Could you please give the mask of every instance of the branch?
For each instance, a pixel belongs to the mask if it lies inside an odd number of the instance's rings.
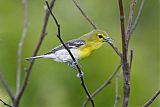
[[[146,103],[142,106],[144,107],[148,107],[160,94],[160,90],[158,90]]]
[[[22,96],[23,95],[27,85],[30,74],[34,63],[34,59],[33,62],[32,60],[28,67],[24,77],[23,83],[19,92],[16,96],[16,100],[15,104],[16,106],[19,105],[20,100]],[[40,36],[39,42],[38,42],[36,47],[33,53],[33,56],[36,56],[38,52],[43,41],[46,34],[46,32],[45,34],[48,22],[49,16],[49,12],[46,10],[45,16],[43,24],[42,29]],[[56,0],[52,0],[50,4],[50,8],[53,8],[55,1]]]
[[[118,102],[120,100],[119,91],[118,93],[119,89],[118,85],[119,79],[120,78],[122,74],[122,70],[119,74],[118,76],[117,74],[116,81],[116,96],[114,106],[115,107],[117,106]],[[131,68],[133,57],[133,50],[131,48],[130,53],[130,64],[129,62],[130,66],[130,70]]]
[[[116,75],[120,68],[122,64],[121,62],[120,62],[114,71],[110,76],[104,83],[105,84],[102,84],[94,93],[93,91],[92,97],[96,96],[99,92],[100,92],[107,86],[111,83],[111,81],[115,75]],[[85,102],[84,102],[82,107],[86,107],[88,103],[89,99],[87,98]]]
[[[130,63],[129,64],[131,70],[133,58],[133,50],[131,48],[130,53]]]
[[[144,4],[145,0],[142,0],[141,3],[138,13],[138,14],[132,27],[132,33],[134,31],[137,26],[142,13],[142,11]]]
[[[28,29],[28,1],[27,0],[23,0],[24,10],[24,24],[23,33],[22,33],[20,41],[18,47],[18,51],[17,55],[18,53],[18,58],[17,63],[18,61],[17,68],[17,73],[16,88],[16,93],[18,93],[20,89],[20,85],[21,77],[20,79],[21,75],[21,64],[22,58],[21,60],[22,54],[22,49],[24,42],[24,40],[26,36]]]
[[[12,107],[12,106],[8,104],[1,99],[0,100],[5,106]]]
[[[124,13],[123,4],[122,0],[118,0],[119,2],[119,8],[120,16],[121,30],[122,46],[122,55],[123,53],[122,58],[123,65],[122,63],[123,68],[122,66],[123,72],[124,81],[123,83],[124,87],[123,92],[124,96],[123,94],[123,107],[127,107],[128,106],[128,102],[130,97],[130,69],[127,58],[127,48],[128,48],[126,40],[127,40],[126,34],[125,31],[124,17],[125,19]]]
[[[76,60],[71,52],[67,47],[63,41],[61,37],[60,25],[58,21],[52,12],[49,6],[47,1],[46,0],[46,4],[50,13],[52,16],[56,24],[58,32],[57,36],[59,40],[66,50],[67,50],[71,57],[80,75],[82,75],[82,72]],[[87,96],[91,102],[92,106],[92,107],[96,107],[95,106],[94,102],[88,90],[84,81],[83,76],[80,76],[81,84],[85,91],[87,95]]]
[[[132,26],[133,22],[134,10],[136,2],[136,0],[131,0],[130,6],[129,17],[128,22],[127,33],[126,37],[129,38],[130,35],[131,37]]]
[[[121,78],[122,72],[122,70],[119,74],[118,76],[117,74],[116,81],[116,91],[115,89],[116,93],[116,94],[115,98],[116,96],[115,100],[114,107],[116,107],[118,103],[119,99],[120,101],[119,90],[119,85],[118,84],[120,76]]]
[[[97,26],[95,24],[85,13],[77,2],[76,0],[72,0],[81,13],[87,21],[91,24],[94,29],[97,29]]]
[[[8,84],[4,78],[3,77],[1,71],[0,73],[0,79],[2,83],[5,88],[5,89],[7,92],[12,101],[13,103],[14,101],[14,96]]]
[[[138,14],[135,20],[133,26],[132,24],[132,29],[130,31],[130,35],[128,37],[127,41],[128,43],[131,37],[131,35],[134,31],[137,26],[142,13],[142,11],[144,4],[145,0],[142,0],[140,6],[139,11],[138,9]]]
[[[127,53],[126,46],[127,48],[126,40],[125,27],[124,20],[125,16],[124,15],[123,4],[122,0],[118,0],[119,2],[119,6],[120,16],[121,30],[122,44],[122,49],[123,53],[122,51],[123,55],[122,57],[123,61],[125,61],[126,63],[127,59]]]

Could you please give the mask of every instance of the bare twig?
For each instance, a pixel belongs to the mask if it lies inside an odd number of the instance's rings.
[[[137,26],[142,13],[142,11],[144,4],[145,0],[142,0],[140,6],[139,11],[138,9],[138,14],[135,20],[133,26],[132,24],[132,29],[130,30],[130,34],[127,39],[127,43],[128,43],[131,37],[131,35],[134,31]]]
[[[130,70],[132,66],[133,56],[133,50],[131,48],[130,53],[130,61],[129,66],[130,64]]]
[[[116,107],[118,103],[119,99],[120,101],[119,90],[119,84],[118,86],[119,79],[122,75],[123,72],[122,71],[119,73],[120,74],[116,76],[116,91],[115,89],[116,93],[115,91],[116,95],[115,98],[116,96],[115,100],[114,107]]]
[[[109,42],[108,42],[110,45],[119,56],[122,60],[122,54],[119,50],[113,43]]]
[[[0,79],[2,83],[5,88],[5,89],[7,92],[12,101],[13,103],[14,101],[14,96],[8,84],[4,78],[3,77],[1,71],[0,73]]]
[[[94,92],[93,91],[92,97],[96,96],[98,93],[102,91],[105,87],[111,83],[111,81],[115,75],[116,75],[120,68],[122,64],[121,62],[120,62],[114,71],[106,81]],[[88,103],[89,99],[87,98],[85,102],[84,102],[82,107],[86,107]]]
[[[8,104],[1,99],[0,100],[5,106],[12,107],[12,106]]]
[[[97,27],[95,23],[85,14],[84,10],[82,10],[82,9],[76,0],[72,0],[81,13],[92,26],[94,29],[97,29]]]
[[[128,48],[126,40],[127,40],[126,34],[125,31],[124,17],[125,19],[124,13],[123,4],[122,0],[118,0],[119,2],[119,9],[120,15],[121,29],[122,45],[122,50],[123,56],[122,54],[122,59],[123,65],[122,63],[124,81],[123,84],[124,85],[123,89],[124,87],[123,91],[124,95],[123,96],[123,107],[127,107],[128,105],[128,103],[130,95],[130,69],[127,58],[127,48]]]
[[[21,62],[22,58],[21,60],[22,54],[22,49],[24,42],[24,40],[26,36],[28,29],[28,2],[27,4],[28,0],[23,0],[24,8],[24,27],[22,35],[18,46],[18,59],[17,63],[18,61],[17,66],[17,73],[16,88],[16,93],[18,93],[20,89],[21,74]]]
[[[19,92],[16,96],[16,99],[14,107],[15,105],[17,107],[19,104],[21,98],[24,93],[25,90],[27,85],[30,74],[34,63],[34,59],[29,65],[24,77],[23,83]],[[42,28],[41,35],[40,33],[40,38],[39,42],[38,42],[36,47],[33,53],[33,56],[36,56],[44,39],[47,26],[49,17],[49,13],[47,9],[46,11],[44,21]],[[50,4],[50,8],[53,8],[54,4],[56,0],[52,0]]]
[[[132,33],[134,31],[137,26],[138,23],[142,13],[142,11],[144,4],[145,0],[142,0],[141,3],[139,10],[138,9],[138,14],[136,18],[132,27]]]
[[[142,106],[144,107],[148,107],[160,94],[160,90],[158,90],[146,103]]]
[[[78,71],[80,75],[82,75],[82,72],[78,64],[78,63],[71,52],[64,43],[61,37],[60,25],[58,21],[52,12],[47,1],[45,1],[47,5],[48,9],[54,20],[56,24],[58,32],[57,36],[61,43],[63,45],[70,55],[74,63],[77,68]],[[84,81],[83,77],[84,76],[80,76],[81,84],[85,91],[87,95],[87,96],[91,102],[92,106],[93,107],[95,107],[95,104],[92,97],[91,96],[88,90]]]
[[[136,0],[131,0],[130,7],[129,15],[128,24],[127,31],[126,38],[130,38],[129,37],[131,34],[132,26],[133,22],[134,10],[136,2]]]

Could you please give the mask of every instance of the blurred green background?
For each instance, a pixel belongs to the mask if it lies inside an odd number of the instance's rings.
[[[159,26],[160,24],[159,19],[158,0],[146,0],[140,21],[135,31],[132,36],[130,46],[134,51],[134,56],[131,75],[131,96],[129,104],[129,107],[141,107],[160,87],[160,79],[159,68],[160,64],[159,49]],[[51,60],[37,60],[33,67],[27,88],[22,98],[20,107],[81,107],[82,104],[86,97],[86,96],[80,84],[80,80],[76,76],[76,72],[64,64],[55,62]],[[17,63],[17,53],[18,45],[23,29],[23,6],[21,0],[0,0],[0,69],[5,77],[13,92],[15,92]],[[92,92],[98,88],[110,75],[112,73],[119,62],[119,58],[110,46],[107,44],[101,48],[88,58],[80,62],[82,68],[85,73],[85,80],[89,90]],[[120,27],[118,6],[117,0],[78,0],[81,6],[90,17],[97,25],[101,29],[105,30],[115,40],[117,47],[121,48]],[[62,29],[62,36],[65,41],[78,37],[92,30],[92,28],[76,8],[71,0],[57,0],[57,1],[53,10],[60,22]],[[32,54],[40,34],[45,11],[44,10],[44,6],[45,4],[43,0],[29,0],[28,4],[29,18],[29,29],[23,46],[22,63],[22,74],[24,74],[24,70],[29,63],[25,59],[26,57],[30,57]],[[109,86],[108,86],[94,98],[97,107],[113,107],[115,96],[115,77]],[[56,29],[55,24],[51,18],[50,19],[47,29],[47,35],[39,51],[39,55],[47,52],[59,44],[59,42],[55,35],[56,33]],[[0,98],[8,102],[11,102],[1,83],[0,86]],[[124,1],[126,16],[128,20],[129,0]],[[160,107],[160,97],[150,106],[151,107]],[[119,82],[120,96],[122,96],[122,76]],[[137,0],[136,12],[141,1]],[[121,107],[122,97],[119,102],[118,107]],[[0,107],[4,107],[3,106],[0,102]]]

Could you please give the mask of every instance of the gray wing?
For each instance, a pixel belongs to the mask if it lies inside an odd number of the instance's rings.
[[[85,41],[83,40],[75,39],[70,41],[69,41],[65,43],[66,47],[69,49],[75,49],[85,44]],[[64,49],[64,46],[62,44],[53,49],[49,52],[44,55],[48,54],[53,53],[54,53],[59,50]]]

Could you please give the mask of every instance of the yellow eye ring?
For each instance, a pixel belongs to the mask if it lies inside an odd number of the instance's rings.
[[[100,34],[98,34],[99,39],[100,38],[102,38],[104,37]]]

